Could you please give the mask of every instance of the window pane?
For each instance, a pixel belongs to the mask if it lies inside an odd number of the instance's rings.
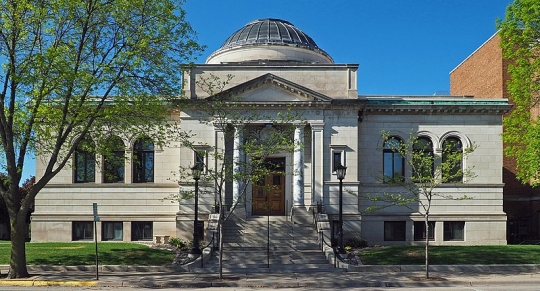
[[[336,171],[337,167],[341,165],[341,152],[333,152],[333,171]]]
[[[86,177],[88,182],[94,182],[95,180],[95,155],[93,154],[87,153],[86,162]]]
[[[123,240],[123,222],[103,222],[102,224],[103,232],[102,236],[102,240]]]
[[[444,222],[444,240],[447,241],[454,240],[463,241],[464,239],[464,228],[465,222],[461,221],[456,221],[458,222]]]
[[[403,165],[403,160],[399,154],[394,154],[394,171],[393,176],[394,178],[398,178],[403,176],[403,169],[404,163]]]
[[[145,167],[145,181],[148,182],[152,182],[154,179],[154,154],[153,152],[151,153],[146,153],[145,155],[145,159],[144,163]]]
[[[405,241],[406,237],[406,222],[404,221],[385,221],[384,224],[384,240],[387,241]]]
[[[133,181],[137,183],[150,182],[154,182],[154,157],[153,144],[149,139],[144,139],[136,142],[134,147],[135,153],[134,152],[133,175]]]
[[[391,179],[393,176],[393,166],[392,168],[393,162],[393,153],[384,153],[383,156],[383,168],[385,179]]]
[[[93,147],[93,142],[89,141],[82,141],[79,145],[74,155],[74,174],[75,178],[74,180],[76,183],[93,182],[95,181],[95,155],[90,151]]]
[[[124,182],[125,174],[125,153],[123,141],[118,137],[112,137],[109,141],[111,144],[111,153],[104,155],[104,174],[103,181],[106,183]]]
[[[425,226],[425,222],[423,221],[417,221],[415,222],[414,223],[414,239],[417,240],[425,240],[426,236]],[[435,222],[433,221],[429,221],[429,238],[430,240],[434,240]]]
[[[445,140],[443,144],[443,163],[446,165],[443,168],[443,182],[447,183],[458,182],[462,182],[463,178],[462,160],[463,158],[462,144],[460,140],[454,137],[450,137]]]
[[[132,222],[132,239],[133,241],[140,240],[152,240],[153,238],[153,223],[151,222]]]
[[[434,161],[433,146],[431,140],[423,137],[418,139],[413,146],[413,178],[415,182],[422,182],[429,181],[433,178],[434,174]]]
[[[72,240],[92,240],[93,238],[93,222],[79,221],[77,221],[72,223]]]
[[[125,155],[124,151],[116,151],[106,156],[105,155],[105,160],[104,164],[105,168],[104,179],[105,183],[124,182],[125,172]]]
[[[401,140],[396,138],[391,138],[385,142],[383,152],[383,167],[384,183],[403,181],[404,175],[404,158],[399,154],[398,149],[401,144]]]

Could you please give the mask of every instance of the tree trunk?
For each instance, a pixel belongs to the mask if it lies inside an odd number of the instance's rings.
[[[29,277],[26,264],[26,254],[25,250],[26,236],[26,231],[25,219],[26,213],[21,213],[25,211],[19,211],[16,218],[10,218],[11,233],[11,253],[9,273],[6,278],[11,279],[25,278]]]
[[[426,279],[429,279],[429,217],[427,214],[425,217],[425,223],[426,235],[425,242],[426,240],[425,247],[425,275]]]
[[[223,279],[223,224],[220,218],[219,225],[219,279]],[[221,213],[220,216],[222,215]]]

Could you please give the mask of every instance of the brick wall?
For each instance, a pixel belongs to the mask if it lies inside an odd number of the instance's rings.
[[[495,34],[453,70],[450,74],[450,87],[451,95],[472,95],[476,98],[509,98],[506,82],[510,79],[508,68],[509,62],[502,57],[502,50],[500,47],[500,36]],[[540,206],[539,201],[535,201],[535,197],[540,197],[540,188],[533,188],[523,184],[516,179],[516,160],[505,156],[503,160],[504,206],[504,210],[508,216],[508,220],[520,221],[524,220],[528,221],[528,229],[527,234],[522,237],[513,237],[512,231],[509,227],[508,243],[514,243],[518,242],[526,236],[529,239],[540,239],[539,228],[539,220],[538,211],[540,211]],[[538,114],[535,110],[532,114]]]
[[[459,65],[450,73],[450,87],[451,95],[472,95],[478,98],[502,98],[505,96],[504,79],[505,75],[503,73],[505,70],[502,58],[502,51],[500,47],[500,36],[494,35]]]

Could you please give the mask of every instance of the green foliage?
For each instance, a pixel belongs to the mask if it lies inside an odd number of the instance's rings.
[[[184,251],[191,249],[192,245],[192,241],[184,241],[183,239],[179,238],[171,237],[173,238],[170,238],[168,243],[172,246]]]
[[[95,264],[95,244],[92,242],[83,242],[81,243],[72,242],[68,243],[26,243],[27,257],[27,263],[35,265],[66,265],[70,266],[79,265],[91,265]],[[98,242],[98,251],[100,264],[109,265],[133,265],[156,266],[171,265],[177,253],[168,250],[154,249],[142,244],[117,242]],[[9,264],[10,252],[10,245],[7,243],[0,243],[0,264]]]
[[[27,277],[23,255],[23,220],[33,200],[40,190],[71,161],[74,152],[84,140],[92,140],[94,146],[89,148],[85,142],[80,146],[97,154],[107,154],[113,146],[109,141],[111,135],[120,135],[127,141],[146,135],[158,146],[165,144],[174,124],[169,122],[171,113],[169,106],[181,96],[181,70],[203,50],[195,41],[196,35],[187,21],[181,6],[184,0],[113,0],[109,1],[87,0],[58,0],[40,1],[19,0],[0,2],[0,74],[3,84],[0,89],[0,172],[6,172],[9,186],[0,188],[0,193],[6,202],[11,221],[16,227],[12,228],[13,253],[16,257],[10,267],[10,278]],[[22,200],[18,199],[18,188],[28,152],[34,152],[43,164],[39,179]]]
[[[511,61],[508,68],[510,79],[506,84],[508,92],[514,105],[513,109],[504,120],[505,130],[503,134],[503,140],[505,144],[505,154],[516,159],[517,165],[517,177],[521,182],[536,186],[540,185],[540,123],[537,109],[540,103],[540,17],[540,2],[533,0],[516,0],[507,7],[505,18],[497,21],[504,59]]]
[[[367,241],[364,240],[358,237],[352,237],[354,238],[349,238],[345,241],[345,245],[350,247],[353,248],[366,248],[368,245]]]

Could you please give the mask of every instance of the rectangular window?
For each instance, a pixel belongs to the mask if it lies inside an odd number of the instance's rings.
[[[424,221],[415,221],[414,224],[414,240],[423,241],[425,241],[426,238],[425,223]],[[428,222],[429,226],[429,240],[434,240],[435,221],[430,221]]]
[[[341,165],[341,152],[333,152],[333,172],[335,172],[337,168],[337,167]]]
[[[465,222],[461,221],[455,221],[451,222],[444,222],[444,241],[463,241],[464,239],[464,228]]]
[[[203,148],[196,148],[194,154],[194,165],[201,167],[202,171],[201,170],[202,175],[207,173],[208,161],[208,152],[206,148],[207,147]]]
[[[342,166],[346,166],[345,161],[345,152],[346,146],[342,145],[331,145],[331,156],[332,160],[331,163],[332,169],[332,173],[335,174],[336,172],[337,167]]]
[[[202,174],[206,174],[208,171],[209,157],[209,153],[212,148],[206,145],[195,145],[194,148],[194,165],[198,165],[201,166],[202,164]]]
[[[102,239],[103,241],[112,240],[117,240],[122,241],[123,239],[123,222],[102,222]]]
[[[153,223],[151,222],[140,222],[136,221],[138,222],[132,222],[131,228],[132,236],[132,241],[145,240],[152,240],[153,238]]]
[[[387,241],[405,241],[406,239],[406,222],[404,221],[385,221],[384,224],[384,240]]]
[[[93,238],[93,227],[94,223],[91,221],[76,221],[72,222],[72,240],[76,241],[77,240],[92,240]]]

